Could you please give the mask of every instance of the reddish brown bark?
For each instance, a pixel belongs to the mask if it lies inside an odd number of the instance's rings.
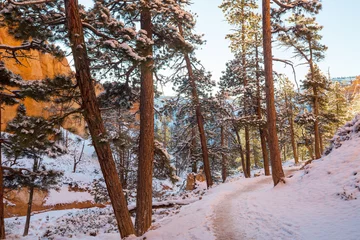
[[[139,153],[138,175],[137,188],[137,204],[135,226],[138,237],[142,235],[151,227],[152,211],[152,180],[153,170],[154,148],[154,103],[153,68],[154,63],[152,59],[153,52],[151,44],[143,48],[141,53],[143,57],[148,57],[146,61],[141,64],[141,83],[140,106],[140,130]],[[141,29],[146,30],[148,39],[152,39],[152,23],[150,9],[148,8],[143,8],[140,17]],[[146,2],[150,4],[149,0]]]
[[[286,107],[288,110],[288,120],[290,124],[290,131],[291,143],[293,152],[293,156],[295,161],[295,164],[298,164],[299,162],[297,150],[297,146],[295,140],[295,133],[293,120],[293,116],[292,103],[290,99],[290,104],[286,92],[285,93],[285,101]]]
[[[272,176],[275,187],[285,177],[283,172],[278,140],[276,125],[276,114],[275,105],[274,90],[272,58],[272,48],[271,44],[272,38],[271,34],[270,5],[270,0],[262,0],[263,24],[263,43],[264,55],[265,77],[266,98],[267,112],[268,141],[270,151],[270,155],[272,170]]]
[[[250,136],[249,127],[246,126],[245,129],[245,148],[246,164],[246,170],[248,177],[251,177],[251,164],[250,151],[251,153],[250,146]]]
[[[30,224],[30,220],[31,216],[32,206],[34,191],[34,187],[32,186],[31,185],[29,195],[28,206],[27,210],[25,226],[23,236],[27,236],[29,231]]]
[[[315,144],[315,159],[317,159],[321,158],[320,141],[319,123],[318,119],[319,113],[319,106],[317,94],[317,89],[314,85],[313,89],[314,97],[313,103],[315,120],[314,125]]]
[[[266,176],[268,176],[270,175],[270,171],[269,160],[267,148],[266,136],[265,132],[266,130],[260,127],[259,130],[261,143],[262,153],[264,165],[264,171]]]
[[[1,134],[0,137],[0,239],[5,239],[5,233],[4,214],[4,195],[3,180],[3,176],[2,161],[2,157],[1,153],[2,151],[1,147],[2,141]],[[2,114],[1,103],[0,101],[0,128],[1,130],[2,121],[1,123],[2,118]]]
[[[314,110],[313,110],[315,117],[314,127],[315,143],[315,158],[317,159],[321,158],[320,141],[320,132],[318,119],[319,115],[319,102],[318,98],[317,87],[314,85],[313,88],[313,95],[314,93],[313,102],[313,106]],[[311,74],[311,79],[314,84],[314,76],[315,72],[313,61],[313,54],[312,50],[311,39],[308,40],[309,44],[310,58],[309,62]]]
[[[239,149],[241,160],[242,168],[244,173],[244,177],[247,178],[249,178],[249,176],[246,170],[245,163],[245,159],[243,150],[241,142],[241,140],[238,129],[237,130],[237,126],[236,128],[234,123],[234,131],[236,135],[237,140],[239,145]]]
[[[256,108],[258,119],[260,120],[262,119],[261,102],[261,98],[260,77],[259,56],[258,46],[257,45],[255,50],[256,58],[256,77],[257,83],[256,81],[257,89],[257,96],[256,103],[257,107]],[[261,142],[262,153],[264,165],[264,171],[266,176],[269,176],[270,174],[269,160],[267,148],[266,137],[266,129],[262,126],[260,126],[259,129],[260,138]],[[255,38],[256,44],[258,41],[258,37],[256,33]]]
[[[165,149],[167,146],[167,125],[166,118],[165,116],[162,125],[163,123],[163,145]]]
[[[190,157],[193,158],[195,152],[196,142],[196,132],[195,128],[192,128],[192,132],[191,130],[192,136],[190,152]],[[192,164],[192,171],[193,173],[197,173],[197,163],[195,159],[192,160],[194,160]]]
[[[245,16],[244,18],[245,10],[245,0],[242,0],[241,5],[242,6],[241,11],[242,16],[241,27],[241,40],[242,38],[241,44],[242,52],[241,56],[242,60],[242,66],[243,74],[242,72],[243,79],[243,83],[245,88],[248,86],[246,60],[246,43],[245,39],[246,31]],[[246,162],[245,166],[247,174],[250,178],[251,174],[250,173],[251,169],[250,148],[250,136],[249,127],[245,125],[245,150]],[[248,102],[247,95],[245,95],[245,99],[244,104],[245,115],[249,114],[248,113]]]
[[[227,160],[226,156],[222,151],[222,176],[223,184],[226,180],[227,176]],[[224,126],[221,126],[221,147],[224,148],[225,148],[226,145],[225,134]]]
[[[79,9],[77,0],[65,0],[65,8],[67,25],[72,52],[75,65],[77,83],[80,90],[82,101],[82,107],[84,110],[84,117],[88,125],[90,133],[105,181],[110,199],[114,210],[115,217],[117,221],[119,231],[122,237],[125,237],[135,233],[134,229],[127,206],[120,180],[118,176],[109,143],[105,140],[107,135],[105,129],[97,101],[95,91],[94,82],[91,77],[90,73],[89,62],[84,37],[82,25],[79,13]]]

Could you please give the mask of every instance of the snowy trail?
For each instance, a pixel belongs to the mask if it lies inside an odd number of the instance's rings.
[[[251,228],[255,228],[259,231],[261,231],[263,227],[268,228],[274,228],[273,231],[278,233],[285,238],[292,236],[292,239],[298,239],[295,233],[291,228],[292,226],[286,223],[278,225],[281,221],[271,214],[266,214],[264,210],[258,207],[250,194],[259,191],[263,191],[272,187],[273,182],[271,176],[257,179],[250,179],[254,182],[252,184],[240,185],[238,189],[232,193],[225,196],[224,201],[221,201],[215,208],[213,222],[213,229],[217,240],[229,240],[256,239],[246,234],[247,227],[251,224]],[[296,170],[286,170],[284,175],[288,176]]]

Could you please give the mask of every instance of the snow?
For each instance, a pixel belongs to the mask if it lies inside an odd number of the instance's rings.
[[[81,192],[69,191],[69,187],[67,186],[62,186],[59,190],[51,189],[49,193],[49,195],[45,200],[45,206],[60,204],[69,203],[79,202],[92,201],[94,200],[94,196],[93,196],[88,192]]]
[[[155,205],[176,204],[189,204],[182,207],[178,206],[164,209],[154,209],[153,224],[150,231],[141,237],[129,236],[130,240],[146,239],[151,240],[170,240],[255,239],[354,239],[360,239],[359,223],[360,219],[360,147],[360,139],[355,120],[352,125],[352,129],[345,128],[350,137],[344,138],[339,147],[334,149],[326,156],[309,164],[302,170],[291,161],[284,163],[284,169],[287,177],[285,184],[281,183],[274,188],[271,176],[263,176],[247,179],[240,176],[230,179],[226,183],[215,186],[209,190],[198,190],[191,192],[186,192],[176,195],[176,190],[170,189],[172,198],[165,201],[156,202]],[[115,239],[119,238],[111,207],[102,208],[93,208],[81,210],[76,209],[35,214],[32,218],[30,233],[27,239],[42,237],[47,234],[51,237],[57,239],[95,239],[89,234],[96,234],[96,239]],[[24,217],[6,219],[6,227],[10,239],[19,238],[25,221]],[[55,199],[57,193],[52,192],[51,198]],[[128,209],[133,209],[135,205],[131,204]],[[59,197],[64,197],[61,190]],[[161,186],[160,182],[155,184]]]

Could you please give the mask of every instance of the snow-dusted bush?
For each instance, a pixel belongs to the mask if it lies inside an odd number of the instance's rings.
[[[330,141],[330,146],[326,149],[324,154],[327,155],[331,153],[333,149],[336,149],[342,146],[343,142],[348,140],[354,137],[358,137],[359,136],[358,132],[360,131],[360,114],[356,115],[354,119],[348,122],[342,127],[338,129],[334,136]]]

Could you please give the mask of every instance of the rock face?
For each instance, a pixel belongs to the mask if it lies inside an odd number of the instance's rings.
[[[0,50],[0,60],[4,62],[6,67],[15,74],[20,75],[25,80],[40,80],[47,77],[52,78],[57,75],[67,75],[71,73],[71,70],[66,58],[59,60],[49,54],[44,54],[34,50],[24,51],[25,54],[31,56],[31,58],[18,58],[21,64],[17,63],[14,59],[4,58]],[[37,102],[27,97],[23,102],[27,109],[28,114],[32,116],[41,116],[46,118],[50,116],[49,108],[51,107],[52,103]],[[7,123],[15,117],[16,113],[17,105],[13,106],[3,106],[1,130],[5,129]],[[21,44],[21,42],[15,39],[7,33],[7,28],[0,28],[0,44],[12,46],[17,46]],[[84,128],[84,121],[80,119],[75,120],[67,119],[64,128],[72,128],[78,131],[81,136]]]

